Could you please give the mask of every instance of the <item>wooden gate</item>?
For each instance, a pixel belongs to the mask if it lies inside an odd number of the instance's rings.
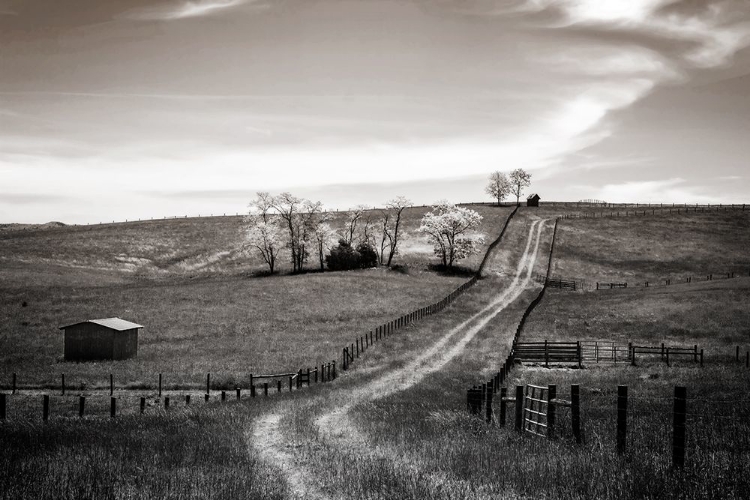
[[[523,405],[523,431],[540,436],[546,437],[548,433],[549,393],[549,389],[545,387],[530,385],[525,386]]]

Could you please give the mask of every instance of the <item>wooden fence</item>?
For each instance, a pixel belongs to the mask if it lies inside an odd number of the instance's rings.
[[[619,283],[596,283],[596,290],[600,290],[641,287],[644,288],[663,287],[681,284],[687,284],[712,281],[731,279],[747,276],[750,276],[750,270],[746,271],[732,271],[724,273],[711,273],[699,276],[675,277],[662,279],[658,281],[648,281],[632,283],[623,282]]]
[[[746,208],[746,204],[740,205],[691,205],[685,204],[679,205],[673,204],[672,206],[663,204],[633,204],[624,206],[625,210],[621,211],[590,211],[586,212],[572,213],[561,215],[563,219],[594,219],[632,217],[677,214],[700,213],[738,210],[744,212]],[[581,206],[595,207],[597,205],[578,205]],[[548,203],[544,204],[548,206],[555,206]],[[606,208],[613,208],[618,205],[614,205]],[[627,210],[631,206],[633,210]]]
[[[544,285],[548,288],[552,288],[575,291],[584,288],[584,282],[556,277],[548,277],[544,275],[538,274],[535,277],[535,281]]]
[[[557,438],[557,411],[562,408],[571,408],[571,431],[576,443],[581,444],[583,440],[581,416],[580,385],[570,385],[570,400],[557,398],[557,385],[540,386],[536,385],[515,386],[515,397],[508,397],[506,387],[499,387],[497,392],[490,382],[479,387],[475,386],[467,391],[467,409],[470,414],[478,416],[484,415],[487,423],[505,427],[507,415],[507,405],[514,405],[515,421],[515,430],[523,434],[532,435],[552,439]],[[687,446],[687,389],[682,386],[674,386],[671,442],[673,467],[680,468],[684,466]],[[615,446],[618,454],[623,454],[627,451],[628,419],[628,386],[618,386],[616,405]],[[497,400],[492,396],[495,392],[501,394]]]
[[[583,362],[611,362],[616,364],[617,362],[631,363],[632,357],[632,344],[619,344],[613,341],[593,340],[578,341],[581,347],[581,358]]]
[[[542,386],[531,385],[515,386],[515,395],[509,398],[506,387],[495,388],[492,381],[480,386],[475,386],[467,391],[467,409],[471,415],[484,415],[487,424],[495,424],[505,428],[508,414],[508,405],[514,405],[514,426],[517,431],[543,437],[554,438],[556,431],[556,422],[557,410],[563,408],[571,408],[571,426],[572,434],[578,444],[582,442],[580,403],[580,385],[571,385],[570,400],[558,398],[556,385]],[[499,392],[499,396],[496,400],[493,395]]]
[[[511,353],[514,360],[524,362],[543,362],[547,368],[550,363],[577,363],[581,368],[582,358],[581,342],[550,342],[546,340],[541,342],[531,342],[515,343],[512,348]]]

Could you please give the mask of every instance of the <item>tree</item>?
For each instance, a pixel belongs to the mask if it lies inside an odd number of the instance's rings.
[[[320,269],[322,272],[325,268],[325,255],[329,250],[335,240],[336,236],[334,231],[326,221],[321,220],[316,226],[313,233],[314,235],[314,240],[319,259]]]
[[[354,246],[354,240],[357,233],[357,227],[360,220],[368,209],[367,205],[359,205],[349,210],[347,220],[346,218],[343,234],[343,238],[350,246]]]
[[[245,242],[242,248],[256,250],[268,266],[270,273],[274,273],[277,260],[285,244],[282,229],[279,225],[280,218],[271,213],[273,199],[268,192],[257,192],[257,198],[249,204],[250,212],[245,218]]]
[[[389,240],[389,252],[387,265],[390,266],[394,256],[397,252],[400,235],[402,214],[404,210],[412,205],[412,202],[403,196],[400,196],[390,201],[386,204],[386,209],[392,213],[391,219],[393,220],[393,224],[390,228],[387,217],[383,225],[384,235]]]
[[[497,204],[499,207],[501,203],[511,192],[512,187],[508,178],[505,174],[499,171],[495,171],[490,175],[488,184],[485,189],[485,192],[497,200]]]
[[[517,205],[520,205],[520,197],[524,188],[530,186],[531,174],[527,173],[522,169],[516,169],[511,172],[509,177],[509,181],[511,186],[511,193],[517,196]]]
[[[433,210],[427,213],[422,219],[419,231],[425,233],[433,245],[435,254],[440,258],[444,267],[451,268],[455,261],[465,258],[477,250],[477,244],[481,242],[482,238],[472,238],[467,234],[478,227],[483,218],[476,211],[462,207],[458,207],[446,201],[440,201],[433,206]]]
[[[293,272],[300,272],[309,255],[307,247],[314,232],[315,224],[322,210],[322,203],[314,202],[296,197],[287,192],[272,198],[272,207],[277,211],[288,231],[287,245],[290,250],[293,267]]]
[[[257,250],[266,264],[268,265],[270,274],[274,273],[277,260],[279,255],[285,244],[283,237],[283,232],[276,221],[270,220],[265,222],[262,217],[252,217],[247,224],[245,246]]]

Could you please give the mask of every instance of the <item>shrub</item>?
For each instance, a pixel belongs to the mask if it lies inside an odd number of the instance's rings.
[[[339,240],[338,245],[332,249],[325,259],[328,269],[334,271],[374,267],[377,265],[377,255],[374,249],[368,244],[361,244],[355,249],[348,243],[344,240]]]
[[[337,246],[331,249],[329,254],[325,257],[326,264],[329,270],[335,271],[355,269],[359,267],[359,254],[353,249],[349,243],[342,239],[339,242]]]
[[[369,268],[376,267],[378,262],[378,257],[376,252],[373,247],[366,243],[363,243],[358,246],[356,251],[359,255],[359,268]]]

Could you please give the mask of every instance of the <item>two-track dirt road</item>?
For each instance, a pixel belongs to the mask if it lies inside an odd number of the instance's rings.
[[[312,404],[316,406],[323,405],[323,410],[314,421],[314,433],[318,439],[357,455],[371,455],[397,462],[399,467],[415,467],[390,450],[380,448],[373,449],[364,435],[358,431],[350,416],[352,409],[361,404],[378,400],[400,391],[405,391],[424,380],[426,376],[439,370],[459,355],[479,332],[531,287],[534,267],[540,256],[540,245],[545,229],[549,229],[547,220],[533,220],[530,225],[525,241],[525,247],[510,273],[511,281],[503,287],[484,294],[486,302],[480,310],[467,318],[456,318],[456,324],[440,335],[426,348],[398,368],[355,386],[321,397]],[[282,405],[274,411],[257,420],[253,429],[246,434],[250,445],[258,451],[263,460],[284,471],[292,494],[300,498],[339,498],[320,490],[317,484],[314,468],[308,467],[295,456],[292,438],[284,434],[282,422],[288,410],[288,405]],[[449,308],[441,314],[450,314]]]

